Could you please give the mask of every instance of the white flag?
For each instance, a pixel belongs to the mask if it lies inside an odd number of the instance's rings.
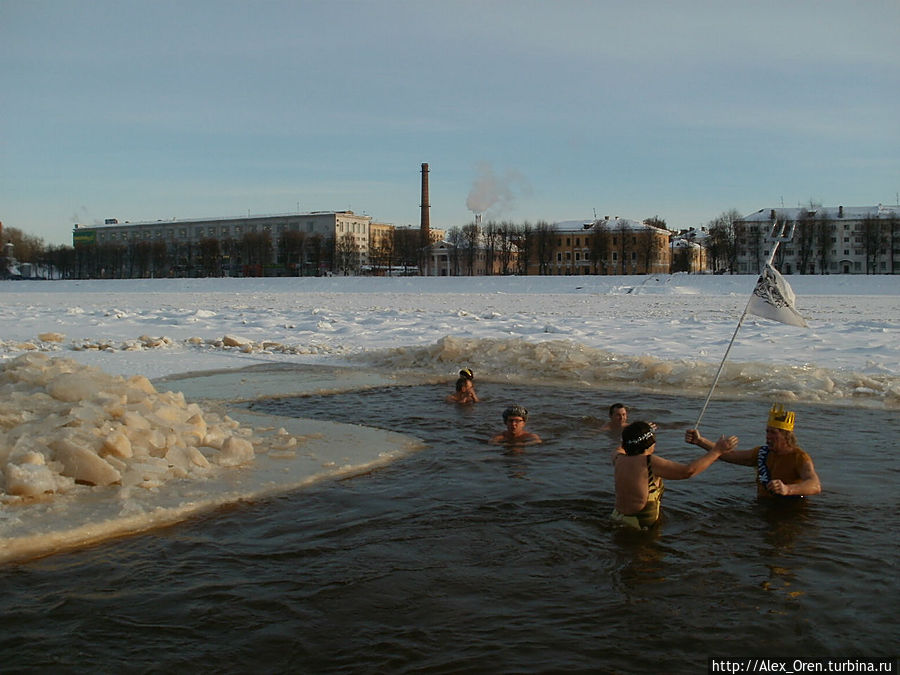
[[[757,316],[800,327],[807,327],[806,322],[794,307],[795,295],[788,283],[775,268],[768,264],[759,278],[748,305],[748,312]]]

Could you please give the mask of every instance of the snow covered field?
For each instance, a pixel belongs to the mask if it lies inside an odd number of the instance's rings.
[[[661,377],[666,369],[700,365],[700,381],[719,363],[753,287],[756,277],[674,275],[607,277],[305,278],[87,281],[57,282],[0,282],[0,359],[9,359],[28,349],[49,350],[117,374],[142,374],[152,379],[189,371],[241,367],[261,362],[324,363],[349,361],[429,372],[434,376],[451,377],[462,363],[478,369],[480,378],[553,378],[597,381],[590,368],[639,357]],[[790,367],[871,377],[886,401],[900,373],[900,277],[882,276],[790,276],[798,307],[811,326],[804,329],[747,316],[727,363],[766,364],[768,370]],[[800,382],[798,396],[817,398],[812,384]],[[402,347],[401,354],[384,353]]]

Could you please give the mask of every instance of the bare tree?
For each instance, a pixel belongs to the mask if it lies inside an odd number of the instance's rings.
[[[534,241],[534,230],[531,224],[526,220],[521,227],[515,229],[512,235],[514,244],[517,250],[516,255],[516,273],[523,276],[528,274],[528,267],[532,252],[532,245]]]
[[[199,241],[199,263],[202,274],[206,277],[217,277],[221,276],[221,265],[220,244],[218,239],[213,237],[207,237]]]
[[[615,230],[615,235],[613,239],[614,246],[618,242],[619,252],[619,257],[621,265],[621,274],[628,274],[628,260],[626,256],[629,248],[628,244],[629,232],[630,231],[625,221],[621,219]]]
[[[737,248],[736,223],[742,218],[736,210],[732,209],[721,214],[708,223],[709,240],[708,253],[713,262],[713,267],[715,271],[723,269],[734,275],[736,270]],[[754,233],[751,229],[746,232],[749,240]],[[760,247],[756,246],[757,256],[761,255]],[[761,241],[761,233],[757,232],[759,241]]]
[[[515,255],[516,227],[514,224],[508,221],[502,221],[498,227],[499,245],[499,256],[501,267],[501,273],[504,275],[510,274]]]
[[[245,259],[244,261],[245,273],[254,276],[262,276],[264,268],[272,262],[273,249],[270,231],[264,231],[260,233],[252,232],[244,233],[242,237],[242,247]]]
[[[887,220],[886,227],[888,231],[889,247],[889,257],[888,262],[889,268],[889,273],[893,274],[897,272],[898,266],[895,262],[895,257],[900,248],[900,220],[894,214]]]
[[[554,254],[556,250],[555,242],[556,238],[556,227],[544,221],[539,221],[536,225],[534,238],[535,242],[533,247],[537,256],[539,273],[541,275],[549,274]]]
[[[836,236],[834,233],[834,224],[827,216],[823,215],[815,220],[814,226],[815,236],[815,253],[818,253],[819,267],[820,273],[826,274],[831,260],[831,247],[836,244]]]
[[[482,233],[482,240],[484,244],[485,262],[485,275],[492,275],[494,270],[494,263],[497,257],[500,246],[500,228],[497,223],[493,221],[489,221],[484,227]]]
[[[306,241],[306,233],[299,231],[287,230],[280,233],[278,243],[280,262],[284,265],[285,269],[298,276],[302,276],[303,266],[304,249]]]
[[[601,221],[595,221],[590,236],[590,244],[589,242],[592,269],[594,274],[609,274],[608,266],[611,247],[611,236],[609,231],[601,225]]]
[[[891,240],[889,229],[881,218],[874,216],[868,216],[862,220],[862,235],[863,243],[866,259],[866,274],[872,274],[877,273],[877,263],[880,255],[886,255]]]
[[[20,229],[13,227],[3,227],[2,230],[4,242],[0,242],[4,247],[8,243],[13,243],[13,254],[16,260],[23,263],[36,263],[44,253],[45,247],[44,241],[42,238],[26,234]],[[0,254],[5,254],[5,249]]]
[[[420,249],[421,236],[419,229],[408,228],[396,229],[394,233],[394,244],[396,261],[404,267],[404,274],[408,274],[410,268],[418,268],[420,260]]]
[[[71,278],[75,271],[75,251],[73,246],[50,246],[47,251],[47,259],[51,268],[51,278],[55,269],[55,277],[63,279]]]
[[[816,215],[817,209],[811,209],[800,213],[795,225],[795,235],[792,244],[796,249],[797,272],[800,274],[805,274],[809,272],[809,267],[814,255],[814,247],[816,227]]]
[[[345,274],[355,274],[359,272],[360,264],[359,252],[353,233],[347,232],[338,239],[335,249],[338,269]]]
[[[481,236],[481,228],[475,223],[470,223],[463,227],[462,230],[464,248],[463,252],[465,268],[469,276],[474,275],[474,269],[477,252]]]

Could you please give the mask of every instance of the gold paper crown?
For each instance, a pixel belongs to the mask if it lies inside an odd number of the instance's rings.
[[[783,405],[779,404],[774,404],[769,414],[767,426],[788,431],[793,431],[795,420],[795,413],[784,410]]]

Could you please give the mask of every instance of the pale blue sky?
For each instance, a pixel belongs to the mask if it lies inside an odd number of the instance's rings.
[[[639,220],[658,214],[672,227],[699,226],[731,207],[747,214],[760,208],[817,201],[826,205],[895,204],[900,186],[900,5],[899,0],[797,1],[645,1],[361,1],[309,2],[0,0],[0,221],[54,243],[71,243],[72,223],[227,216],[349,209],[398,225],[419,223],[420,163],[430,163],[431,222],[442,229],[466,224],[474,218],[466,200],[480,178],[493,179],[494,191],[482,191],[488,218],[534,223],[612,214]]]

